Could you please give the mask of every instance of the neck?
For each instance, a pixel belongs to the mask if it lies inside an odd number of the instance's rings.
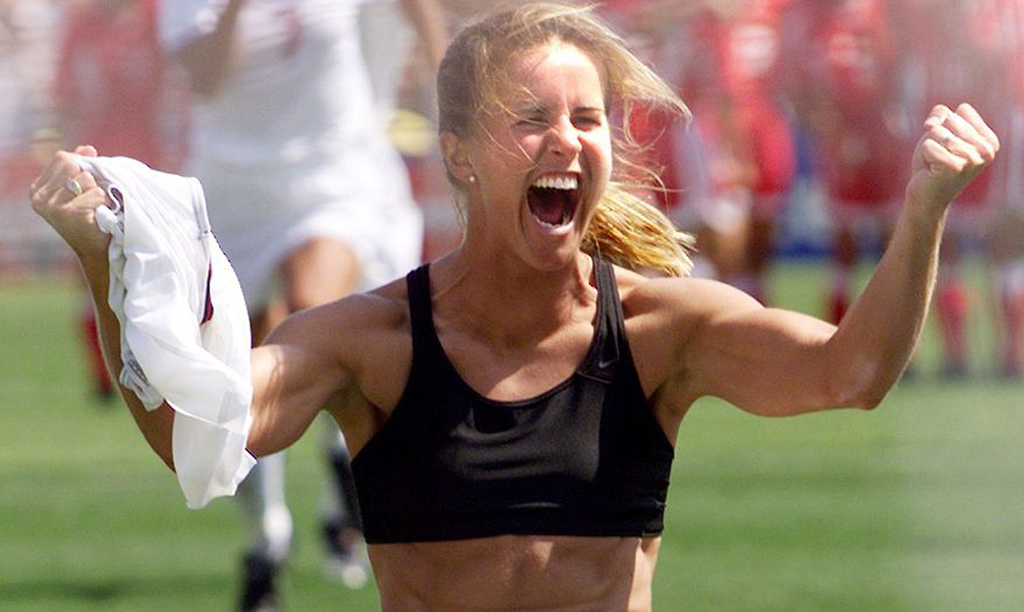
[[[433,292],[438,305],[452,304],[444,313],[445,318],[473,328],[477,334],[485,334],[504,344],[525,344],[546,336],[573,318],[577,306],[586,303],[594,290],[591,284],[593,262],[589,256],[581,252],[564,268],[541,272],[512,257],[499,257],[486,261],[472,257],[461,248],[436,263]]]

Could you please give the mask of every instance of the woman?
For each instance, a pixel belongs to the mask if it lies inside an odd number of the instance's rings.
[[[441,259],[375,291],[293,315],[253,352],[254,418],[248,447],[258,455],[279,451],[297,440],[322,408],[337,418],[351,446],[369,550],[384,610],[498,610],[649,611],[672,449],[678,426],[695,399],[713,394],[757,415],[787,415],[847,406],[876,407],[900,374],[922,326],[934,277],[940,232],[949,199],[994,157],[999,141],[970,106],[934,109],[917,148],[902,221],[878,270],[839,328],[803,315],[764,308],[747,295],[714,281],[646,277],[627,267],[680,273],[686,257],[669,225],[610,181],[627,166],[615,163],[610,116],[626,116],[633,100],[686,111],[680,100],[582,9],[532,4],[495,14],[465,29],[450,46],[439,74],[440,129],[447,170],[464,204],[465,236],[462,246]],[[33,185],[33,205],[76,250],[101,306],[105,287],[104,239],[91,220],[102,195],[63,152]],[[147,413],[129,396],[125,399],[153,450],[171,467],[170,409]],[[100,306],[105,338],[117,338],[116,320]],[[73,199],[64,184],[72,177],[88,189]]]

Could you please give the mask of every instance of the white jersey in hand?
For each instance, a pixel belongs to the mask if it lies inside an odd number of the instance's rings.
[[[80,166],[92,174],[118,205],[116,209],[99,207],[96,218],[101,229],[112,236],[108,254],[110,265],[109,304],[121,323],[122,384],[133,391],[150,411],[165,401],[176,412],[173,430],[173,464],[189,508],[201,508],[216,496],[231,495],[256,462],[245,446],[251,422],[250,330],[244,300],[235,274],[210,231],[203,192],[197,180],[159,172],[129,158],[78,157]]]

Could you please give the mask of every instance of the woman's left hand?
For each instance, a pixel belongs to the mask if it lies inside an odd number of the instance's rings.
[[[940,214],[969,182],[994,160],[1000,146],[999,140],[980,115],[970,104],[963,103],[954,111],[943,105],[935,106],[924,123],[925,133],[918,142],[913,157],[913,172],[906,191],[907,205]]]

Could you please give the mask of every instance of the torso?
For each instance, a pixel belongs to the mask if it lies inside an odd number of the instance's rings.
[[[369,545],[370,555],[385,612],[431,610],[454,612],[524,609],[552,612],[638,612],[650,610],[651,583],[660,541],[659,537],[586,537],[513,535],[440,542]],[[445,320],[446,306],[443,298],[436,301],[435,324],[446,353],[469,385],[486,397],[505,401],[538,396],[572,373],[589,347],[594,328],[590,325],[596,309],[596,289],[579,299],[572,318],[579,324],[569,324],[530,354],[499,355],[459,329],[458,322]],[[354,373],[365,400],[365,410],[335,411],[354,456],[358,454],[398,403],[402,388],[392,382],[407,379],[411,363],[407,297],[403,283],[393,283],[380,292],[396,310],[387,318],[392,329],[372,342],[381,352],[363,359],[387,366]],[[624,310],[627,334],[644,391],[668,440],[673,442],[685,409],[684,392],[664,393],[665,382],[673,374],[663,365],[676,362],[662,329],[668,322],[657,319],[650,296],[636,290],[646,279],[618,268],[616,278]],[[528,360],[534,367],[517,367]]]
[[[230,69],[216,96],[196,99],[193,131],[193,163],[196,168],[236,169],[257,168],[261,172],[319,166],[339,156],[348,166],[339,163],[339,176],[350,181],[346,167],[365,168],[358,155],[371,146],[374,155],[384,139],[372,98],[370,81],[361,56],[357,18],[359,3],[355,0],[249,0],[239,14]],[[208,3],[201,0],[180,0],[162,8],[161,26],[167,39],[182,38],[173,52],[198,34],[190,25],[196,23]]]
[[[649,612],[651,608],[651,584],[661,539],[501,536],[452,542],[374,545],[369,548],[383,612],[476,612],[502,610],[529,610],[539,612]]]

